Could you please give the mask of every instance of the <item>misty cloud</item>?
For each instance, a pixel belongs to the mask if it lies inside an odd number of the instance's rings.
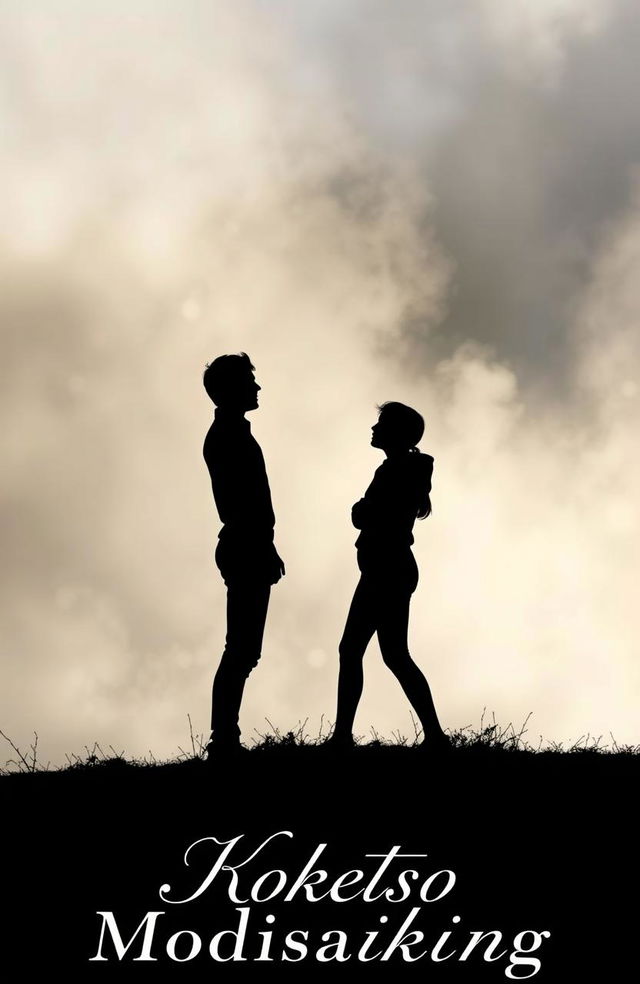
[[[436,455],[434,516],[415,531],[422,580],[413,604],[412,649],[431,681],[446,727],[477,722],[485,704],[506,722],[534,712],[533,729],[563,739],[589,731],[635,740],[638,686],[632,548],[637,542],[639,475],[633,452],[638,427],[637,344],[634,339],[638,227],[635,192],[637,56],[629,4],[545,4],[467,3],[175,3],[166,1],[115,11],[106,4],[4,5],[5,221],[0,240],[3,435],[2,728],[24,744],[35,727],[51,760],[94,741],[167,755],[187,739],[186,712],[205,730],[211,678],[224,640],[223,589],[212,561],[218,525],[200,449],[212,410],[199,383],[203,365],[221,351],[249,351],[264,393],[252,426],[265,451],[278,522],[275,535],[289,574],[274,592],[263,658],[248,687],[242,728],[263,730],[265,715],[285,729],[309,716],[311,731],[334,712],[337,645],[356,575],[349,511],[379,462],[367,441],[377,402],[395,398],[414,403],[428,418],[424,447]],[[412,730],[407,709],[372,650],[359,728]]]

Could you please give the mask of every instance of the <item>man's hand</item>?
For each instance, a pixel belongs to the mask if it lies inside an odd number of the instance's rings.
[[[274,546],[273,551],[273,556],[271,562],[271,573],[270,584],[276,584],[285,574],[285,566]]]

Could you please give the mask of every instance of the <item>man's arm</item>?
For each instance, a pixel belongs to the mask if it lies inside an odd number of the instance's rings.
[[[225,434],[208,433],[203,452],[210,476],[215,503],[228,543],[232,543],[249,556],[257,551],[265,558],[264,550],[268,549],[267,569],[270,583],[275,585],[285,573],[285,567],[273,544],[274,518],[264,460],[258,445],[253,439],[246,441],[231,439]]]
[[[235,526],[239,524],[242,513],[242,483],[238,481],[239,475],[227,442],[222,439],[213,437],[209,434],[205,442],[203,453],[210,477],[214,499],[220,520],[223,525]]]

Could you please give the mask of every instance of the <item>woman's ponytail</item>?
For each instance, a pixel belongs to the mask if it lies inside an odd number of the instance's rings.
[[[431,514],[432,510],[429,491],[424,490],[421,494],[418,506],[417,518],[421,520],[425,519]]]

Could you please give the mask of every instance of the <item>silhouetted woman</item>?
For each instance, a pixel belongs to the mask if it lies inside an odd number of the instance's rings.
[[[431,513],[430,495],[433,458],[418,451],[416,446],[424,433],[424,421],[419,413],[402,403],[392,402],[381,405],[377,422],[372,428],[371,445],[385,451],[386,459],[377,470],[365,496],[352,507],[352,523],[361,531],[356,542],[358,564],[361,576],[353,597],[340,647],[340,664],[336,723],[331,741],[332,746],[351,745],[354,718],[363,688],[363,658],[368,644],[376,631],[384,662],[393,671],[414,709],[423,729],[425,749],[446,750],[451,746],[439,723],[428,683],[409,653],[407,641],[410,600],[418,582],[418,568],[411,549],[413,541],[412,527],[416,518],[424,518]]]

